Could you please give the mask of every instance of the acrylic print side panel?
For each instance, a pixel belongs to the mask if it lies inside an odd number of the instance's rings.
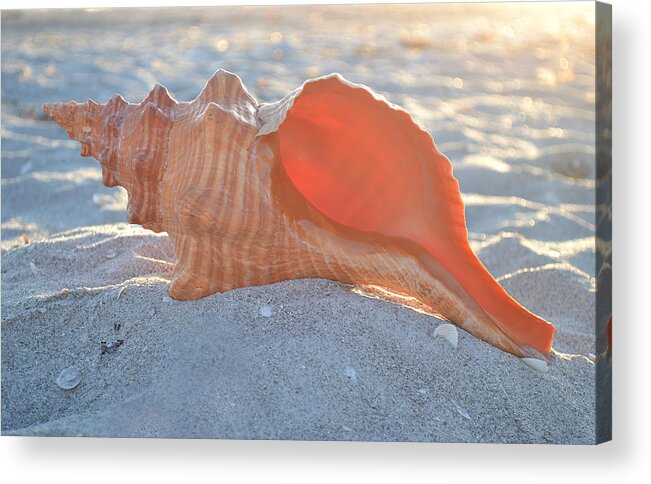
[[[612,6],[597,2],[596,7],[596,146],[597,151],[596,196],[596,225],[597,229],[596,242],[597,293],[596,318],[596,382],[597,442],[609,441],[612,437],[612,304],[612,143]]]

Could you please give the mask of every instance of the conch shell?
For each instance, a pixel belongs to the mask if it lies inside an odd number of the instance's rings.
[[[157,84],[141,104],[130,104],[116,94],[105,104],[68,102],[43,105],[43,110],[81,144],[81,156],[93,156],[101,163],[104,185],[122,185],[129,193],[128,220],[156,232],[166,231],[174,244],[176,260],[169,292],[174,299],[193,300],[230,289],[298,278],[324,278],[355,284],[379,286],[392,293],[412,297],[432,311],[495,346],[520,357],[548,357],[555,327],[525,309],[506,293],[476,257],[468,244],[463,204],[450,161],[438,151],[430,134],[417,125],[408,113],[362,85],[352,83],[337,74],[310,80],[278,102],[260,105],[235,74],[220,70],[210,79],[199,95],[189,103],[175,101],[164,87]]]

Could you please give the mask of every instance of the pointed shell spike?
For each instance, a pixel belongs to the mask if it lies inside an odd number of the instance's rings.
[[[170,95],[167,89],[157,82],[152,89],[141,103],[141,105],[145,105],[152,104],[161,110],[165,114],[169,115],[177,103]]]

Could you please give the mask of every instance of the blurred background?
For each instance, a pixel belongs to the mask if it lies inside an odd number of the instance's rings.
[[[286,95],[306,79],[338,71],[353,82],[364,83],[405,109],[432,134],[440,150],[452,160],[467,206],[468,225],[474,242],[508,230],[533,239],[555,241],[583,239],[594,234],[595,81],[594,8],[591,2],[477,4],[176,8],[5,11],[2,16],[2,248],[7,249],[73,227],[125,221],[126,195],[122,189],[102,187],[98,163],[78,156],[79,147],[60,128],[45,119],[39,107],[46,102],[93,99],[104,103],[116,91],[132,102],[140,102],[157,81],[164,84],[178,101],[192,100],[217,68],[234,71],[261,102],[272,102]],[[483,210],[487,197],[519,197],[507,209],[509,220],[491,217]],[[579,268],[594,277],[593,248],[575,255]]]
[[[337,71],[354,82],[366,84],[406,110],[433,135],[440,149],[452,160],[464,193],[521,196],[522,176],[492,181],[493,175],[517,168],[524,175],[569,177],[559,189],[563,194],[579,186],[592,191],[587,179],[594,175],[594,9],[589,3],[436,5],[173,8],[5,11],[2,16],[2,245],[5,249],[70,227],[71,219],[76,226],[125,220],[126,199],[123,191],[101,187],[97,163],[77,156],[78,149],[55,124],[46,122],[39,106],[46,102],[93,99],[104,103],[116,91],[132,103],[141,101],[156,81],[165,85],[179,102],[194,98],[214,71],[221,68],[237,73],[260,102],[277,101],[307,79]],[[68,193],[82,190],[84,200],[102,210],[81,211]],[[533,194],[533,201],[558,203],[557,194],[545,189]],[[583,189],[563,200],[568,203],[586,203],[593,198]],[[59,211],[69,211],[74,217],[57,217]],[[33,184],[50,185],[33,191]],[[33,193],[29,201],[21,195]]]

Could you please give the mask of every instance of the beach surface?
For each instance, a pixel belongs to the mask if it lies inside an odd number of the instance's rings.
[[[595,442],[595,117],[594,10],[590,3],[580,7],[501,5],[366,6],[2,12],[2,434],[16,435],[537,443],[591,444]],[[335,72],[370,87],[409,111],[451,160],[463,194],[471,246],[488,269],[519,303],[556,325],[554,348],[548,369],[544,373],[460,330],[457,349],[433,334],[442,320],[366,294],[363,289],[325,280],[297,280],[234,290],[191,302],[177,302],[166,295],[174,254],[169,238],[126,223],[126,191],[102,186],[98,162],[79,156],[79,146],[41,112],[41,103],[73,100],[106,102],[115,91],[138,103],[158,81],[180,102],[193,99],[215,70],[222,68],[236,73],[261,103],[278,100],[309,78]],[[80,383],[68,391],[56,384],[62,371],[73,366]]]

